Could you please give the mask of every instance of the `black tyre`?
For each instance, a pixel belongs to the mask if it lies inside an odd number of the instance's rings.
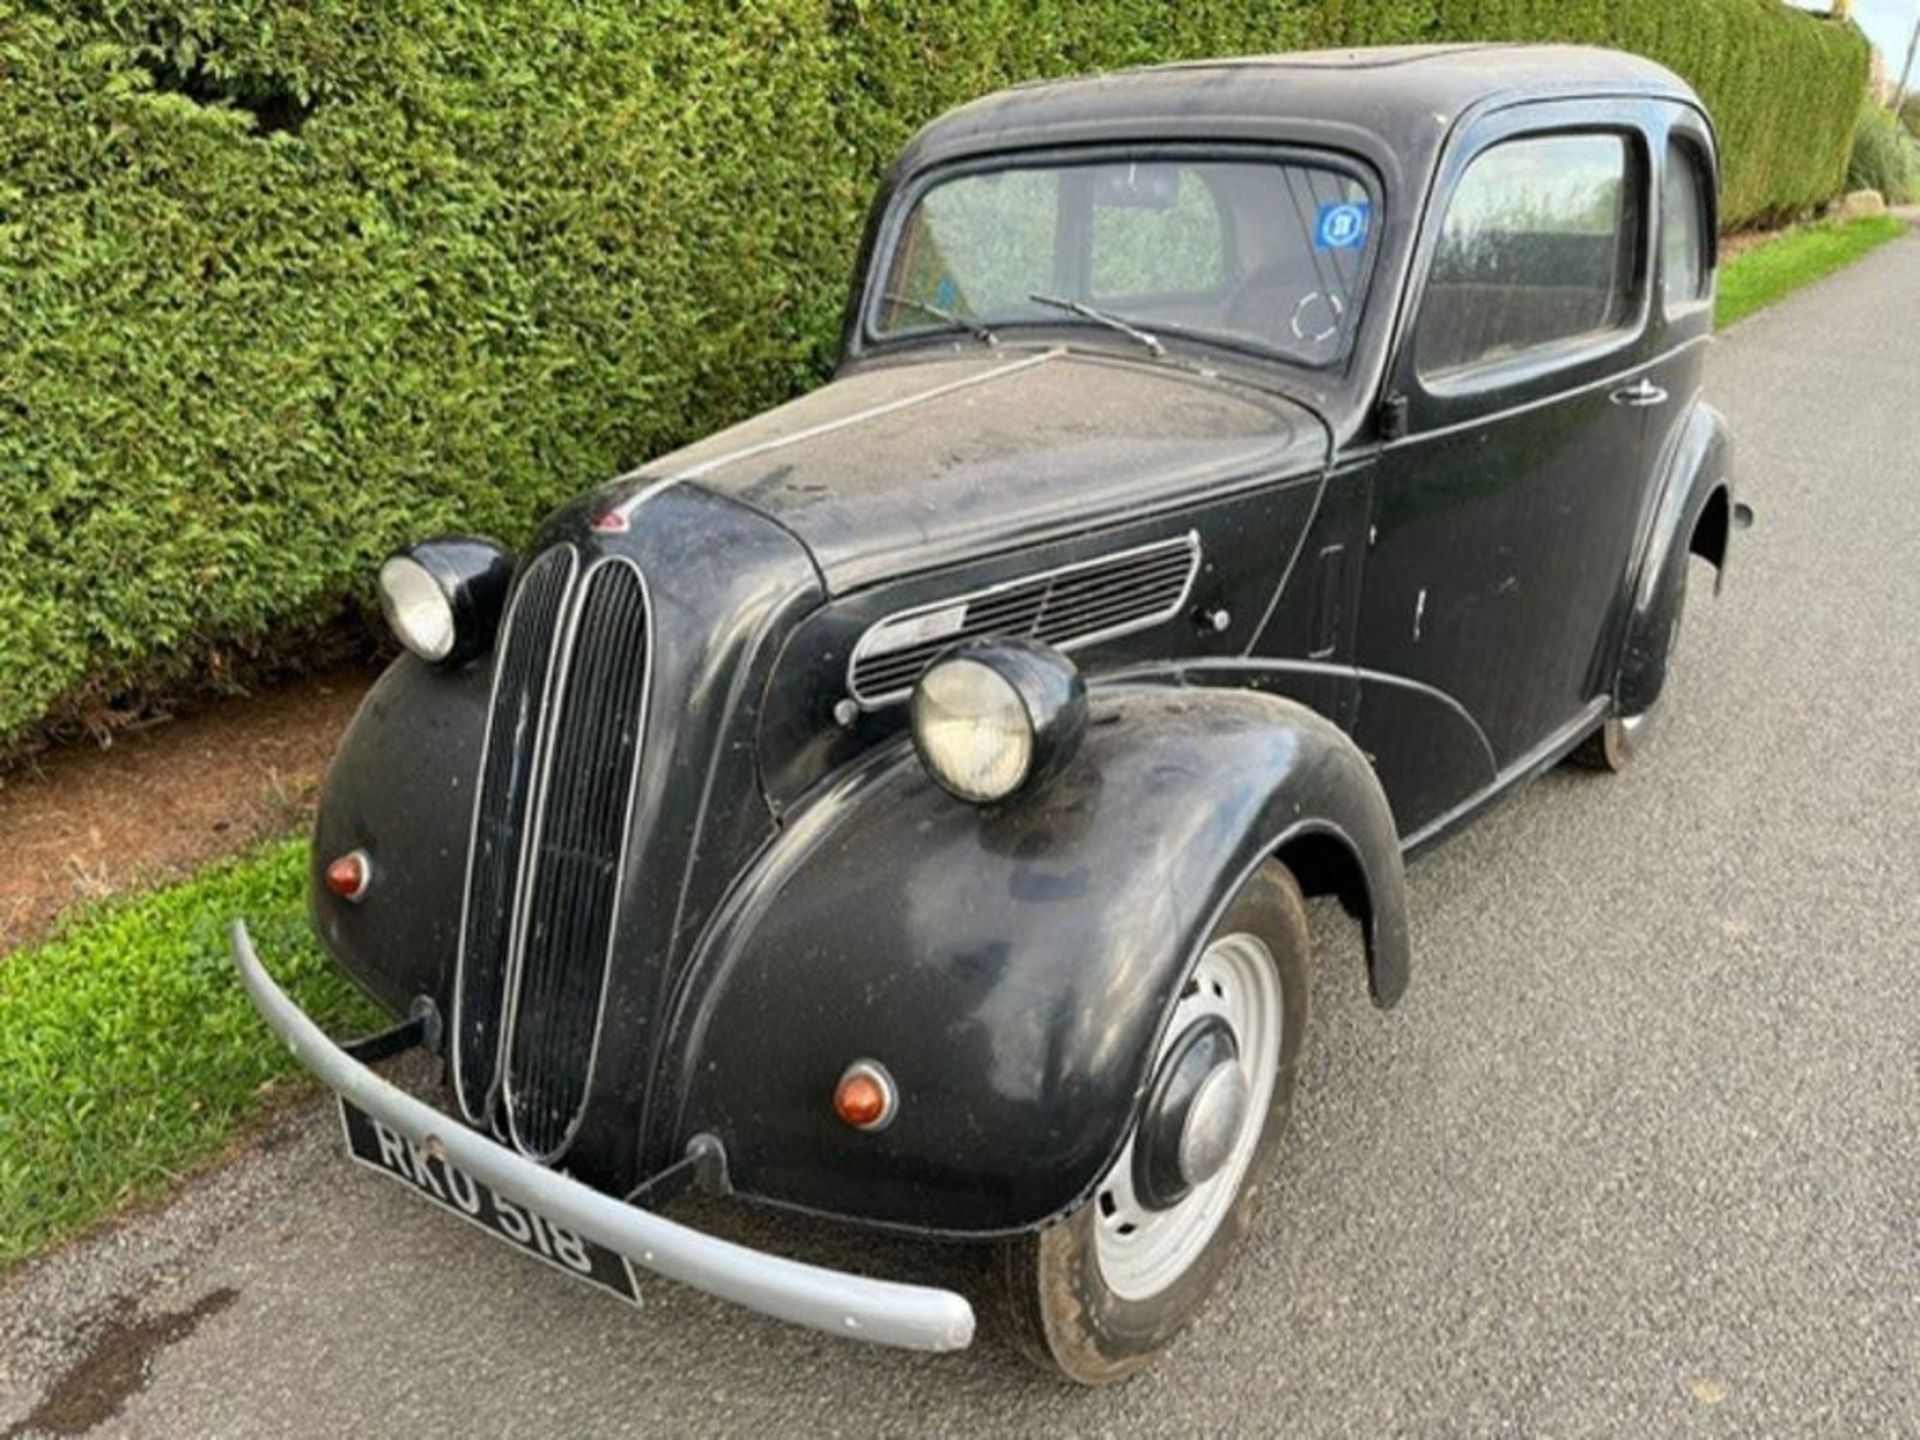
[[[1135,1150],[1155,1143],[1136,1129],[1088,1202],[1049,1229],[1001,1245],[996,1267],[1006,1313],[1017,1342],[1041,1365],[1083,1385],[1110,1384],[1151,1363],[1200,1309],[1249,1224],[1282,1150],[1309,1013],[1311,941],[1299,887],[1284,866],[1270,860],[1253,874],[1224,911],[1183,990],[1155,1061],[1155,1075],[1170,1075],[1179,1061],[1198,1052],[1198,1040],[1219,1048],[1222,1027],[1233,1037],[1220,1053],[1231,1054],[1237,1078],[1216,1055],[1209,1076],[1223,1095],[1245,1086],[1213,1149],[1204,1137],[1194,1145],[1199,1167],[1218,1166],[1175,1201],[1153,1193],[1155,1181],[1142,1173]],[[1180,1129],[1179,1167],[1185,1173],[1189,1135],[1206,1127],[1188,1123]]]
[[[1610,716],[1567,757],[1579,767],[1617,774],[1627,769],[1649,741],[1663,709],[1659,701],[1654,706],[1634,716]]]
[[[1658,728],[1661,717],[1668,710],[1669,676],[1668,683],[1663,683],[1659,698],[1646,710],[1631,716],[1610,715],[1568,757],[1571,762],[1583,768],[1615,773],[1623,772],[1647,746]],[[1685,580],[1682,576],[1663,663],[1670,667],[1679,642],[1681,623],[1685,608]]]

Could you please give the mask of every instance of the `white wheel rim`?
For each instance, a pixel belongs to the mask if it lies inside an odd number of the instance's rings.
[[[1180,998],[1154,1061],[1153,1073],[1186,1029],[1203,1017],[1218,1016],[1232,1030],[1249,1090],[1240,1128],[1219,1171],[1170,1208],[1154,1211],[1136,1195],[1133,1177],[1135,1137],[1130,1135],[1116,1162],[1094,1191],[1095,1256],[1106,1286],[1122,1299],[1142,1301],[1162,1292],[1180,1278],[1206,1249],[1236,1198],[1264,1128],[1278,1074],[1285,1008],[1276,963],[1268,946],[1256,936],[1242,932],[1222,937],[1207,947]]]

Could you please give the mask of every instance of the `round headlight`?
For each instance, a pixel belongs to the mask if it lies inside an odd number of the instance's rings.
[[[421,564],[406,554],[389,558],[380,569],[379,585],[383,615],[399,640],[418,657],[431,662],[441,661],[451,654],[455,643],[455,623],[452,599]]]
[[[465,661],[485,652],[494,639],[512,570],[511,556],[495,542],[479,538],[447,537],[410,546],[391,557],[380,568],[378,583],[383,614],[398,639],[417,657],[433,663]]]
[[[921,760],[936,782],[960,799],[983,804],[1003,800],[1056,771],[1073,752],[1085,723],[1085,685],[1071,662],[1051,648],[1034,642],[987,640],[963,644],[936,661],[920,678],[911,701],[911,733]]]

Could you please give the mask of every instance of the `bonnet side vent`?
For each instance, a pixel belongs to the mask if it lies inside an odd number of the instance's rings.
[[[1031,638],[1068,651],[1159,624],[1182,612],[1201,559],[1198,535],[1191,533],[890,615],[866,630],[855,647],[849,669],[849,691],[864,706],[875,707],[904,699],[928,663],[958,641],[985,635]]]

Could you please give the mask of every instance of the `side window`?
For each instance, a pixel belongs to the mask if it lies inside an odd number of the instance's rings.
[[[1476,158],[1468,167],[1448,204],[1415,338],[1415,360],[1422,378],[1448,377],[1466,369],[1605,333],[1622,325],[1632,315],[1640,204],[1640,168],[1625,136],[1609,133],[1573,133],[1501,142]]]
[[[1664,306],[1669,313],[1705,295],[1708,281],[1705,189],[1699,161],[1693,149],[1679,142],[1671,142],[1668,149],[1661,201],[1661,239]]]

